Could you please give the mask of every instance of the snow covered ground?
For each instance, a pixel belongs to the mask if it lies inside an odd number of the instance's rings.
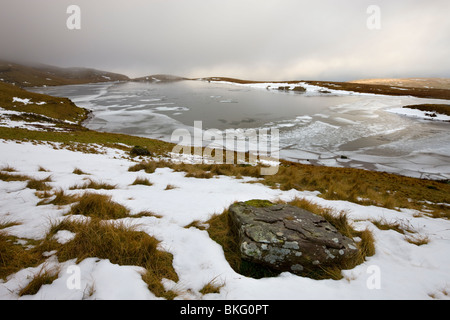
[[[34,121],[16,120],[12,119],[13,116],[17,116],[20,118],[24,116],[29,115],[33,116],[36,114],[10,110],[6,110],[0,107],[0,127],[15,128],[19,128],[26,129],[32,131],[45,131],[49,130],[58,131],[64,131],[64,129],[57,127],[55,120],[51,118],[46,118],[49,120],[46,122],[42,120],[47,117],[39,115],[41,121]],[[66,123],[70,123],[68,120]]]
[[[396,113],[402,115],[421,119],[439,121],[445,121],[450,122],[450,116],[444,114],[440,114],[435,112],[424,111],[416,109],[408,108],[394,108],[386,110],[393,113]]]
[[[283,191],[272,189],[260,184],[247,184],[250,178],[238,179],[223,176],[211,179],[186,178],[182,172],[174,172],[168,168],[157,169],[153,174],[127,171],[135,163],[122,157],[122,151],[104,149],[104,154],[86,154],[62,149],[56,150],[49,144],[18,143],[0,140],[0,168],[8,165],[16,169],[17,173],[43,179],[51,175],[53,188],[61,188],[69,193],[82,193],[80,190],[68,190],[70,186],[82,183],[85,176],[72,174],[76,167],[89,174],[90,179],[118,185],[116,189],[95,191],[112,196],[113,200],[128,207],[132,214],[145,210],[152,211],[162,217],[125,218],[125,222],[138,225],[138,228],[161,241],[161,248],[173,254],[173,266],[179,277],[178,283],[167,280],[164,286],[179,293],[178,299],[289,299],[450,299],[450,221],[419,215],[417,211],[409,210],[396,211],[372,206],[367,207],[344,201],[330,201],[321,199],[316,192]],[[297,197],[303,197],[324,206],[346,211],[356,230],[369,228],[375,236],[376,254],[360,265],[351,270],[343,271],[344,278],[340,280],[315,280],[286,273],[271,278],[255,279],[245,277],[235,272],[225,259],[221,246],[209,238],[207,231],[184,227],[195,220],[206,221],[213,215],[220,213],[235,201],[244,201],[252,199],[283,200],[287,201]],[[42,286],[37,294],[19,297],[17,293],[31,281],[33,275],[39,272],[43,266],[21,270],[0,283],[0,299],[158,299],[147,288],[141,277],[142,267],[116,265],[107,260],[94,257],[83,260],[74,269],[75,261],[59,263],[55,254],[51,252],[45,264],[45,268],[60,267],[58,277],[52,284]],[[26,182],[0,182],[0,221],[11,221],[21,223],[1,230],[12,236],[29,239],[43,239],[51,223],[61,218],[70,208],[50,205],[36,206],[39,201],[34,190],[26,188]],[[392,230],[380,231],[367,219],[381,219],[402,222],[415,231],[412,237],[428,237],[429,243],[419,246],[407,242],[404,235]],[[199,291],[212,280],[223,285],[219,293],[202,295]],[[146,177],[152,182],[153,186],[131,185],[137,177]],[[80,287],[70,285],[74,270],[80,270]],[[68,232],[59,232],[59,241],[69,241],[73,235]],[[165,190],[168,184],[174,185],[175,189]],[[38,171],[39,167],[46,168],[48,172]]]

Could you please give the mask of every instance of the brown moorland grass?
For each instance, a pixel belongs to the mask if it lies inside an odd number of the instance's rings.
[[[146,270],[142,276],[143,280],[148,284],[149,290],[159,297],[164,297],[168,299],[174,298],[177,295],[173,292],[165,290],[161,282],[162,278],[178,281],[178,277],[172,265],[173,258],[171,254],[159,249],[159,241],[153,237],[144,232],[136,230],[136,227],[126,225],[122,222],[109,223],[95,218],[83,222],[77,221],[64,220],[60,224],[52,226],[45,243],[40,250],[57,250],[57,256],[60,261],[65,261],[73,259],[77,259],[78,263],[89,257],[96,257],[102,259],[109,259],[113,264],[141,266]],[[51,238],[60,230],[67,230],[76,234],[75,238],[71,241],[63,245],[58,244]]]
[[[434,217],[450,218],[450,208],[444,203],[450,203],[450,184],[445,181],[441,182],[407,177],[388,173],[349,168],[324,167],[294,163],[282,160],[277,173],[273,175],[261,175],[261,166],[236,165],[226,164],[195,164],[175,163],[168,161],[155,161],[149,160],[132,166],[129,170],[134,171],[144,170],[151,173],[158,167],[168,167],[176,171],[186,172],[186,176],[209,177],[220,175],[239,177],[246,176],[260,178],[255,183],[261,183],[274,188],[278,188],[282,190],[317,191],[321,192],[321,197],[330,200],[344,200],[367,206],[371,205],[394,209],[407,208],[421,211],[428,210],[427,214]]]
[[[323,87],[334,90],[352,91],[353,92],[364,93],[379,94],[397,96],[412,96],[422,98],[443,99],[450,100],[450,90],[446,89],[420,88],[414,88],[410,87],[398,88],[394,86],[386,85],[366,84],[343,82],[319,81],[305,81],[306,83]]]
[[[435,217],[443,217],[450,218],[450,208],[440,203],[450,203],[450,183],[413,178],[388,173],[349,168],[322,167],[292,163],[282,161],[277,174],[264,177],[264,184],[286,190],[295,189],[321,192],[322,197],[329,200],[343,200],[365,205],[374,205],[392,209],[405,208],[415,209],[421,211],[425,209],[433,211],[429,214]]]
[[[16,241],[18,239],[15,237],[9,236],[4,232],[0,232],[0,279],[5,279],[9,275],[13,273],[28,267],[34,267],[40,264],[43,260],[42,253],[32,249],[27,249]]]
[[[0,172],[0,180],[7,182],[14,181],[26,181],[31,179],[29,176],[17,174],[13,174],[6,172]]]
[[[226,284],[222,282],[220,282],[216,279],[218,278],[214,278],[206,284],[204,286],[199,292],[203,295],[215,293],[220,293],[220,289]]]
[[[379,84],[398,87],[428,88],[445,89],[450,89],[450,78],[419,78],[415,77],[413,78],[395,78],[361,79],[350,81],[351,83],[374,84]]]
[[[54,194],[56,194],[56,198],[48,203],[59,205],[67,202],[71,203],[76,202],[68,213],[70,215],[82,215],[103,220],[116,219],[120,219],[130,217],[138,218],[141,217],[161,217],[149,211],[144,211],[134,214],[130,214],[130,209],[116,202],[112,201],[112,197],[108,195],[93,193],[88,192],[80,196],[66,196],[63,191],[59,191]],[[58,201],[57,199],[60,194],[60,198]]]
[[[217,81],[224,81],[241,84],[262,83],[284,83],[295,84],[302,82],[312,85],[320,86],[326,88],[334,90],[350,91],[353,92],[378,94],[398,96],[413,96],[421,98],[429,98],[450,100],[450,90],[446,89],[440,89],[420,87],[416,88],[412,87],[407,87],[399,88],[396,86],[375,84],[344,82],[322,81],[313,81],[309,80],[305,81],[294,80],[288,81],[257,81],[223,77],[209,77],[202,80]]]
[[[78,175],[88,175],[88,173],[86,173],[80,169],[79,168],[75,168],[72,173]]]
[[[74,221],[66,219],[59,223],[52,225],[46,237],[41,241],[33,241],[33,247],[24,246],[18,243],[16,238],[8,235],[4,232],[0,232],[0,279],[27,267],[35,267],[45,261],[44,253],[56,250],[59,261],[75,259],[79,262],[88,257],[102,258],[121,265],[133,265],[142,266],[146,270],[141,276],[152,292],[157,296],[171,299],[177,296],[175,292],[165,290],[161,282],[162,278],[178,281],[178,277],[172,266],[172,255],[159,249],[159,241],[145,233],[136,230],[136,226],[129,226],[122,222],[107,222],[102,219],[115,219],[128,217],[134,218],[151,216],[159,217],[151,212],[142,212],[135,215],[129,216],[129,210],[123,206],[112,201],[110,196],[86,193],[78,199],[79,203],[72,207],[69,214],[82,214],[90,217],[90,219]],[[54,280],[54,273],[40,272],[21,290],[20,295],[35,294],[43,284],[50,283]],[[60,230],[66,230],[76,233],[75,239],[65,244],[60,244],[53,237]],[[73,197],[65,195],[62,190],[56,192],[55,203],[61,204],[74,201]],[[14,224],[6,223],[1,226],[7,228]]]
[[[47,182],[51,182],[51,178],[50,177],[46,177],[48,178],[40,180],[32,178],[30,179],[29,180],[26,186],[26,187],[30,189],[34,189],[38,191],[46,191],[51,190],[51,186],[48,185]]]
[[[31,281],[24,287],[19,291],[18,295],[20,296],[29,295],[33,295],[37,293],[43,284],[44,285],[51,284],[52,282],[58,278],[59,269],[58,268],[50,270],[46,268],[43,266],[36,275],[34,275]]]
[[[0,171],[11,172],[16,172],[16,169],[13,167],[9,165],[4,165],[4,166],[0,168]]]
[[[148,178],[142,177],[137,177],[133,183],[131,184],[134,185],[140,185],[151,186],[154,184],[147,179]]]
[[[96,181],[89,179],[88,181],[83,184],[75,185],[69,188],[70,190],[83,189],[94,189],[98,190],[100,189],[109,190],[116,189],[117,186],[116,185],[112,185],[105,182],[100,181]]]
[[[37,205],[50,205],[50,204],[58,206],[62,206],[66,205],[71,204],[80,200],[80,197],[77,195],[69,195],[64,192],[64,190],[60,189],[55,191],[51,194],[44,195],[44,199],[40,201]],[[48,199],[51,198],[54,197],[53,199]]]
[[[33,141],[44,141],[62,143],[67,146],[79,144],[99,144],[108,147],[128,151],[134,146],[138,144],[145,147],[154,154],[164,155],[172,150],[175,145],[167,142],[151,139],[112,133],[106,133],[89,130],[78,125],[69,132],[34,131],[18,128],[14,128],[0,127],[0,138],[7,140],[18,140],[22,141],[26,140]],[[124,145],[131,146],[126,148]]]
[[[125,75],[99,70],[87,68],[63,68],[49,65],[24,63],[20,64],[9,61],[0,60],[0,78],[9,83],[14,83],[21,87],[52,86],[82,84],[115,81],[127,81],[130,79]]]
[[[3,229],[5,229],[13,226],[20,225],[21,223],[8,220],[0,220],[0,230]]]
[[[119,219],[129,217],[130,210],[124,206],[113,201],[111,196],[100,194],[90,193],[86,193],[79,197],[79,202],[71,207],[69,214],[76,215],[84,215],[90,217],[101,219]]]

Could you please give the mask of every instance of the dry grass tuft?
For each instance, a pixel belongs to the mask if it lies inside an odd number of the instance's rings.
[[[81,175],[88,175],[88,174],[84,172],[80,169],[79,168],[75,168],[72,173],[74,174]]]
[[[450,203],[450,183],[405,177],[398,175],[359,169],[326,167],[300,164],[282,160],[277,173],[273,175],[261,175],[261,165],[205,164],[194,164],[176,163],[169,161],[149,161],[139,163],[129,168],[129,171],[137,171],[144,170],[148,173],[152,173],[158,168],[167,167],[177,172],[186,172],[186,177],[209,178],[220,175],[232,176],[239,178],[246,176],[260,179],[251,183],[261,183],[271,187],[287,191],[293,189],[301,191],[319,191],[322,197],[329,200],[339,200],[348,201],[367,206],[372,205],[397,210],[404,208],[414,209],[420,211],[429,210],[428,216],[450,219],[450,207],[441,204]]]
[[[41,287],[43,285],[50,284],[55,280],[58,278],[59,269],[57,268],[49,270],[47,268],[43,267],[40,270],[26,286],[20,290],[19,295],[20,296],[29,295],[33,295],[37,293]]]
[[[38,191],[47,191],[53,189],[46,183],[52,181],[50,177],[45,178],[47,179],[39,180],[31,178],[28,182],[26,186],[26,187],[30,189],[34,189]]]
[[[1,221],[0,222],[0,230],[3,229],[4,229],[14,226],[19,225],[22,223],[16,222],[15,222],[7,220],[3,220]]]
[[[6,165],[2,167],[1,166],[0,171],[11,172],[16,172],[17,170],[13,167],[9,165]]]
[[[405,240],[409,243],[419,246],[427,244],[430,242],[430,238],[428,236],[424,235],[412,234],[414,235],[407,235],[405,236]]]
[[[71,204],[80,200],[80,197],[76,195],[68,195],[61,189],[59,189],[52,194],[44,195],[44,199],[37,204],[38,205],[48,205],[50,204],[58,206],[62,206],[66,205]],[[54,197],[53,200],[49,198]]]
[[[85,183],[80,185],[76,185],[69,188],[70,190],[83,189],[92,189],[101,190],[99,189],[109,190],[116,189],[117,187],[117,185],[113,185],[100,181],[96,181],[90,180]]]
[[[218,283],[217,278],[214,278],[205,285],[199,292],[203,295],[209,294],[220,293],[220,289],[226,284],[223,282],[219,282]]]
[[[90,193],[86,193],[80,197],[78,204],[72,206],[71,210],[68,214],[77,215],[83,215],[95,218],[102,219],[119,219],[129,217],[129,209],[120,204],[112,201],[111,196],[99,194]]]
[[[17,174],[13,174],[6,172],[1,172],[0,170],[0,180],[7,182],[16,181],[26,181],[32,178],[29,177],[24,175]]]
[[[92,219],[84,222],[64,221],[58,225],[53,226],[47,238],[50,239],[58,230],[67,230],[76,233],[75,239],[63,245],[58,245],[58,258],[62,261],[77,259],[78,263],[89,257],[96,257],[102,259],[109,259],[113,264],[141,266],[146,269],[142,277],[147,284],[149,288],[156,296],[163,297],[170,299],[175,297],[174,292],[167,292],[161,282],[162,278],[178,281],[178,277],[172,266],[172,262],[173,258],[171,254],[158,249],[159,241],[153,237],[144,232],[136,230],[136,227],[126,225],[121,222],[110,223],[96,219]],[[56,244],[50,241],[46,244],[51,246]]]
[[[133,183],[131,184],[134,185],[140,185],[151,186],[154,184],[147,179],[148,178],[142,177],[137,177]]]
[[[28,267],[34,267],[40,264],[43,260],[41,253],[34,250],[26,249],[21,245],[16,242],[17,238],[10,236],[3,232],[0,232],[0,279],[5,279],[9,275],[13,273]]]
[[[370,220],[378,229],[383,230],[393,230],[401,234],[405,234],[405,232],[413,233],[415,232],[411,226],[402,221],[388,221],[384,218],[381,218],[377,220],[372,219]]]

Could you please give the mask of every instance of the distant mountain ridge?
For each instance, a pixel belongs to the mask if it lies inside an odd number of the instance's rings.
[[[16,85],[20,87],[49,86],[66,85],[75,84],[94,83],[114,81],[130,81],[129,77],[125,75],[88,68],[64,68],[42,64],[21,64],[0,60],[0,81]]]
[[[131,81],[140,82],[169,82],[186,80],[190,80],[190,79],[183,77],[173,75],[163,74],[154,74],[156,75],[151,75],[132,79]]]

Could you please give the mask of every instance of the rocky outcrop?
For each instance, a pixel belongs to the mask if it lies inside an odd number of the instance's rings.
[[[292,91],[299,93],[303,93],[306,92],[306,88],[305,88],[301,86],[297,86],[293,88]]]
[[[287,271],[297,274],[322,267],[340,263],[347,259],[351,259],[358,251],[353,240],[339,233],[337,229],[322,217],[300,208],[284,204],[275,204],[262,200],[251,200],[251,201],[235,203],[228,210],[232,228],[238,236],[241,255],[242,259],[261,265],[280,272]]]

